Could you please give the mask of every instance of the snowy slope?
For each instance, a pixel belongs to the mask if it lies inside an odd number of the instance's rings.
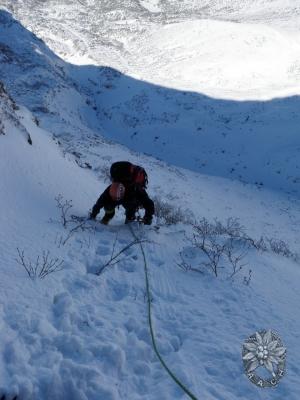
[[[199,93],[166,88],[163,82],[153,84],[150,71],[136,60],[136,73],[148,75],[140,80],[133,72],[127,75],[112,68],[92,65],[84,58],[85,65],[74,65],[60,58],[35,36],[6,13],[0,13],[0,81],[4,80],[6,91],[0,84],[0,347],[0,397],[36,400],[132,400],[183,399],[187,398],[163,370],[153,351],[149,333],[143,258],[138,246],[131,246],[117,265],[109,266],[99,277],[94,273],[110,259],[113,249],[119,251],[133,240],[128,227],[123,225],[124,213],[120,208],[111,226],[105,228],[96,222],[87,222],[88,230],[79,231],[67,240],[69,230],[61,225],[55,199],[59,194],[73,201],[72,213],[84,217],[108,182],[107,171],[112,161],[126,159],[144,166],[149,174],[149,195],[155,196],[199,220],[204,216],[210,221],[237,217],[251,237],[258,238],[262,235],[286,241],[293,252],[299,251],[300,202],[283,191],[298,193],[298,96],[266,101],[219,100]],[[136,234],[147,241],[144,245],[149,269],[155,332],[159,348],[168,365],[199,399],[298,400],[300,394],[298,358],[297,354],[300,325],[297,311],[299,303],[299,263],[271,252],[248,251],[246,265],[234,280],[228,279],[230,268],[225,262],[219,278],[202,268],[202,272],[184,271],[178,267],[181,252],[188,254],[191,263],[198,265],[201,259],[191,244],[192,226],[181,224],[155,228],[134,226]],[[232,7],[221,8],[221,2],[209,2],[203,10],[190,1],[129,1],[125,4],[104,2],[91,21],[88,17],[97,3],[90,1],[69,4],[58,2],[0,2],[22,15],[24,24],[39,33],[55,51],[73,61],[81,55],[102,57],[114,68],[117,61],[125,68],[132,68],[132,54],[120,46],[120,38],[134,49],[141,42],[156,56],[159,49],[152,26],[159,15],[160,32],[185,30],[191,46],[180,62],[183,68],[188,68],[186,57],[195,51],[197,42],[183,21],[191,19],[191,12],[213,14],[227,20],[234,16],[244,22],[262,23],[268,17],[273,28],[260,28],[267,34],[266,47],[270,46],[272,29],[285,27],[284,18],[289,17],[293,4],[273,1],[271,10],[264,7],[265,2],[232,2]],[[279,333],[288,350],[287,374],[276,389],[262,391],[250,383],[244,375],[241,357],[242,342],[253,332],[269,327]],[[24,251],[25,259],[34,261],[47,250],[52,260],[63,261],[63,269],[40,280],[30,280],[19,262],[18,249]],[[257,77],[256,83],[265,93],[285,89],[291,94],[296,87],[296,75],[277,89],[271,86],[276,73],[263,88],[264,75]],[[235,29],[231,23],[202,21],[188,24],[197,33],[205,26]],[[206,140],[182,134],[184,127],[204,129]],[[106,138],[115,138],[132,149],[147,151],[163,159],[156,159],[111,142]],[[94,27],[111,27],[99,45]],[[175,81],[169,61],[165,72],[176,85],[183,83],[184,73]],[[249,286],[242,284],[251,267],[253,276]],[[164,53],[171,40],[167,34],[161,45]],[[235,44],[249,49],[236,33]],[[241,27],[251,37],[253,30],[249,25]],[[224,70],[222,81],[225,95],[227,77]],[[175,26],[162,27],[165,22],[181,22]],[[285,43],[285,34],[280,35],[277,44]],[[184,53],[183,43],[177,40],[179,51]],[[135,118],[140,118],[138,135],[136,130]],[[269,190],[263,186],[285,189],[281,191]],[[240,76],[243,94],[247,87]],[[238,177],[245,182],[223,178]],[[211,175],[198,174],[203,169]],[[227,144],[219,142],[229,136]],[[194,172],[177,166],[190,167]],[[293,16],[297,21],[297,6]],[[89,54],[84,46],[91,46]],[[291,53],[287,45],[287,59]],[[236,58],[234,51],[228,57]]]
[[[60,217],[53,198],[60,194],[74,201],[74,213],[84,215],[106,183],[97,181],[93,174],[78,167],[74,160],[65,158],[50,136],[35,125],[29,112],[22,108],[15,115],[31,134],[33,145],[29,145],[19,130],[7,122],[1,139],[1,234],[0,238],[1,264],[1,391],[11,396],[18,394],[20,399],[156,399],[185,398],[183,392],[169,379],[154,355],[148,330],[142,257],[137,247],[131,247],[117,265],[108,267],[100,277],[93,274],[109,259],[117,233],[117,248],[121,249],[132,240],[128,228],[122,224],[123,217],[121,209],[110,228],[91,223],[96,230],[78,233],[63,246],[59,246],[59,239],[68,233],[55,221]],[[183,272],[177,265],[180,250],[189,251],[190,245],[185,236],[190,230],[189,226],[180,225],[172,227],[162,227],[158,233],[148,228],[135,228],[137,234],[152,242],[145,245],[150,273],[155,329],[160,350],[171,368],[198,398],[215,399],[239,399],[247,393],[247,399],[297,399],[299,395],[297,356],[297,339],[300,329],[296,311],[299,303],[299,267],[292,261],[276,256],[251,252],[246,259],[253,271],[251,286],[245,286],[241,283],[247,272],[247,267],[234,282],[226,279],[227,269],[218,280],[209,273]],[[184,170],[168,169],[150,159],[139,157],[150,173],[150,193],[158,192],[162,196],[172,193],[173,201],[179,205],[183,192],[187,196],[181,204],[191,208],[198,219],[205,214],[211,218],[239,217],[254,237],[262,233],[287,238],[292,245],[299,236],[300,206],[277,194],[220,179],[199,176]],[[277,389],[262,393],[244,378],[241,360],[241,343],[254,330],[270,326],[279,332],[289,350],[288,374]],[[31,281],[17,261],[17,247],[25,252],[26,259],[34,260],[44,250],[64,261],[64,269],[41,280]],[[111,145],[116,158],[124,158],[124,149]],[[195,204],[195,189],[201,187]]]
[[[119,142],[133,150],[146,153],[172,164],[215,176],[227,177],[298,195],[299,191],[299,54],[299,33],[288,31],[284,22],[281,27],[223,21],[189,19],[166,25],[164,20],[155,24],[142,16],[132,26],[126,13],[139,15],[134,7],[123,8],[126,28],[119,27],[120,17],[118,9],[104,8],[102,16],[109,14],[114,30],[105,32],[112,41],[116,34],[122,35],[126,44],[118,50],[117,63],[114,43],[105,42],[106,50],[94,48],[92,53],[100,57],[94,62],[85,50],[83,59],[79,57],[80,52],[74,44],[65,54],[61,42],[68,43],[64,35],[77,43],[77,35],[88,43],[92,43],[91,31],[98,43],[104,40],[103,31],[98,32],[94,25],[76,35],[67,29],[74,20],[75,12],[81,10],[80,18],[85,22],[94,8],[90,5],[82,11],[78,2],[76,10],[69,5],[70,19],[63,24],[64,34],[56,32],[58,20],[50,18],[44,17],[45,35],[30,16],[42,17],[41,10],[34,8],[27,18],[25,10],[22,17],[31,28],[36,30],[57,53],[74,62],[73,54],[77,54],[77,62],[85,65],[74,65],[61,60],[43,43],[17,23],[11,23],[9,15],[2,13],[1,42],[7,57],[2,61],[1,76],[12,94],[41,119],[41,125],[66,141],[66,147],[72,151],[73,143],[77,149],[80,141],[87,148],[83,153],[89,152],[90,137],[97,135],[101,144],[101,136]],[[12,39],[17,33],[19,38],[17,46]],[[52,36],[57,38],[55,44],[51,40]],[[62,19],[62,4],[59,15]],[[93,164],[95,170],[100,166]]]

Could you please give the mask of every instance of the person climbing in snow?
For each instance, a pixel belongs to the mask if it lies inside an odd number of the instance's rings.
[[[136,219],[136,213],[139,208],[144,208],[145,212],[141,222],[147,225],[151,225],[154,212],[154,203],[149,197],[146,191],[146,188],[148,181],[147,173],[143,168],[126,161],[120,161],[112,164],[110,171],[112,183],[105,190],[101,195],[93,207],[89,217],[94,220],[102,208],[106,211],[100,223],[107,225],[114,216],[116,207],[122,205],[125,209],[125,214],[126,216],[125,223],[131,222]]]

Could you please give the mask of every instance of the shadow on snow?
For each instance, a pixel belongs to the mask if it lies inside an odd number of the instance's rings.
[[[267,101],[237,101],[212,98],[200,93],[172,89],[136,79],[107,66],[83,65],[78,66],[66,62],[59,57],[40,39],[24,27],[7,12],[3,10],[0,13],[0,61],[1,65],[0,78],[17,102],[29,108],[40,121],[42,126],[50,130],[56,135],[72,140],[73,136],[79,135],[84,141],[85,130],[89,128],[108,139],[118,142],[133,150],[146,153],[172,164],[199,172],[225,177],[285,191],[295,195],[299,194],[300,173],[299,166],[300,144],[299,135],[300,117],[299,113],[300,101],[299,95]]]

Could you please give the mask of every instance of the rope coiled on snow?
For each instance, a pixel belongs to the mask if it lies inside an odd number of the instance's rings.
[[[164,360],[161,355],[157,347],[154,331],[152,323],[151,294],[150,288],[148,268],[146,256],[144,248],[142,243],[130,224],[128,224],[129,229],[131,233],[134,238],[138,243],[140,247],[143,258],[144,264],[145,280],[147,296],[148,320],[153,349],[157,356],[160,362],[169,375],[175,382],[186,394],[188,396],[193,400],[198,400],[196,396],[190,392],[186,386],[179,380],[169,368]]]

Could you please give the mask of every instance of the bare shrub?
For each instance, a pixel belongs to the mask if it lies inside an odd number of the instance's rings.
[[[153,198],[155,209],[155,214],[159,223],[163,222],[168,225],[171,225],[180,223],[184,223],[191,224],[193,220],[193,217],[191,213],[187,211],[183,211],[180,207],[176,207],[169,203],[162,200],[157,196]]]
[[[206,261],[202,261],[202,265],[207,268],[211,269],[215,276],[217,277],[219,271],[221,258],[225,255],[225,248],[226,244],[218,243],[218,239],[217,236],[211,235],[202,235],[200,236],[194,235],[193,243],[195,247],[201,250],[206,257]]]
[[[245,265],[243,261],[247,254],[248,248],[248,243],[242,240],[244,232],[242,227],[237,220],[230,219],[224,224],[217,220],[214,221],[214,223],[210,223],[207,219],[203,218],[193,226],[194,228],[194,233],[192,239],[193,246],[201,251],[201,252],[205,259],[200,262],[200,267],[204,267],[212,271],[216,278],[219,274],[219,271],[228,263],[231,267],[231,271],[229,275],[231,278],[239,272]]]
[[[50,251],[43,251],[41,257],[39,254],[34,261],[25,258],[25,254],[24,250],[17,248],[18,256],[16,259],[17,263],[23,267],[26,271],[30,279],[34,280],[37,278],[44,279],[48,275],[52,273],[57,272],[62,270],[64,261],[58,258],[54,258],[50,257]]]
[[[238,219],[234,218],[227,219],[224,223],[216,219],[210,223],[205,217],[193,224],[194,231],[192,237],[188,239],[196,249],[200,250],[201,258],[201,262],[195,267],[190,265],[184,260],[180,253],[181,262],[176,264],[185,271],[205,268],[210,270],[217,277],[221,269],[232,267],[228,277],[233,277],[242,270],[247,265],[244,261],[247,256],[248,252],[252,249],[263,252],[270,251],[282,256],[293,260],[299,262],[300,256],[296,253],[291,251],[287,243],[281,240],[261,236],[259,239],[254,239],[247,234],[245,227],[240,224]],[[253,273],[249,269],[249,277],[244,279],[244,283],[249,284]]]
[[[248,251],[248,247],[246,246],[244,242],[241,246],[240,242],[238,247],[236,246],[235,239],[231,237],[227,242],[224,251],[228,261],[232,269],[231,271],[230,278],[231,278],[243,269],[243,267],[247,265],[248,264],[243,262],[243,261],[247,255]]]
[[[186,261],[182,252],[179,253],[181,261],[176,263],[182,270],[186,272],[190,271],[199,272],[197,273],[202,273],[202,271],[198,269],[193,267],[191,264]]]
[[[72,200],[64,200],[63,196],[60,193],[56,198],[55,196],[56,205],[60,212],[60,219],[62,224],[64,228],[66,228],[68,223],[72,221],[71,217],[70,217],[69,213],[72,207],[73,207]]]
[[[244,276],[243,283],[247,286],[249,286],[251,282],[252,276],[252,271],[253,270],[249,269],[248,274],[248,276]]]
[[[215,219],[213,224],[211,224],[213,232],[218,235],[225,235],[232,239],[237,243],[239,243],[250,248],[254,248],[257,250],[264,251],[268,250],[266,245],[265,240],[262,236],[258,239],[254,239],[247,234],[244,226],[240,224],[238,218],[229,217],[223,224],[220,220]]]
[[[64,246],[73,235],[79,232],[89,231],[93,231],[96,229],[92,226],[87,224],[87,218],[75,216],[70,213],[73,206],[72,200],[65,200],[60,193],[55,199],[56,203],[57,203],[57,207],[60,213],[60,221],[65,229],[67,230],[67,234],[65,236],[61,235],[58,241],[58,246]]]
[[[104,165],[102,165],[96,168],[96,171],[100,173],[100,177],[106,182],[110,182],[111,180],[110,170],[110,166],[106,164]]]
[[[268,243],[269,247],[270,250],[276,254],[280,255],[284,257],[292,259],[297,262],[299,262],[299,255],[291,250],[289,247],[287,243],[280,239],[268,238],[266,238],[266,242]]]

